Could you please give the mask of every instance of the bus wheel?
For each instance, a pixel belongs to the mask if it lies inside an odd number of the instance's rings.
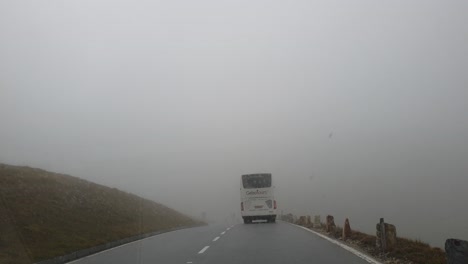
[[[243,219],[244,223],[244,224],[248,224],[251,223],[251,220],[247,218],[245,218]]]

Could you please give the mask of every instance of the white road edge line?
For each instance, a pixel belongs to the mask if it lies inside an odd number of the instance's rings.
[[[220,234],[223,235],[227,232],[224,231]]]
[[[205,252],[210,246],[205,246],[203,249],[198,252],[198,254],[201,254]]]
[[[321,237],[322,238],[327,240],[332,243],[337,245],[350,252],[359,257],[372,264],[382,264],[382,263],[371,257],[366,255],[363,253],[336,240],[330,238],[324,235],[312,230],[305,227],[289,223],[290,224],[299,227],[316,235]]]
[[[67,262],[64,263],[66,264],[70,264],[76,262],[82,261],[90,257],[94,257],[94,256],[98,255],[123,247],[136,243],[140,243],[144,241],[145,240],[151,239],[160,234],[156,234],[158,235],[155,235],[144,238],[127,243],[114,247],[101,251],[95,253],[87,256],[83,257]],[[176,230],[167,232],[160,233],[162,234],[171,232],[175,232],[183,230],[184,229],[178,229],[180,230]]]
[[[214,237],[213,242],[217,241],[220,237],[219,236],[215,238]]]

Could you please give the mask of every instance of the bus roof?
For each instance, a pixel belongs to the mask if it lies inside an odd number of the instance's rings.
[[[241,176],[245,176],[258,175],[271,175],[271,173],[252,173],[250,174],[244,174]]]

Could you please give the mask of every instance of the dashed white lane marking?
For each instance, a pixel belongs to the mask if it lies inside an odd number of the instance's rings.
[[[223,235],[227,232],[224,231],[220,234]]]
[[[210,246],[205,246],[203,249],[198,252],[198,254],[201,254],[205,252]]]
[[[193,262],[190,261],[185,263],[190,264]]]
[[[220,237],[219,236],[215,238],[214,237],[213,242],[217,241]]]
[[[228,230],[232,229],[230,228],[230,227],[226,229]]]

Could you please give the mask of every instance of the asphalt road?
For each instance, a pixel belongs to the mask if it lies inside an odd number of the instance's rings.
[[[93,263],[103,263],[124,264],[133,263],[154,264],[158,263],[177,264],[234,264],[265,263],[269,264],[284,263],[330,263],[363,264],[368,262],[347,251],[301,228],[286,223],[278,222],[277,223],[241,224],[229,226],[214,225],[180,230],[162,234],[96,254],[70,263],[76,264]]]

